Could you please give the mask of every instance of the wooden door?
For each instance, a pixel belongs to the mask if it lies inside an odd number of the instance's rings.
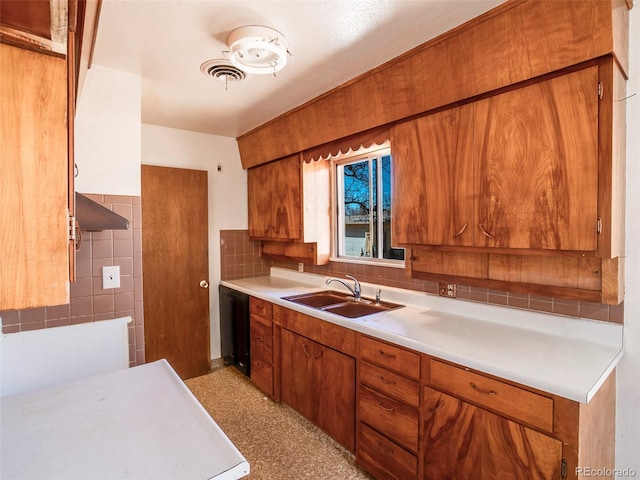
[[[299,155],[294,155],[287,158],[249,169],[248,174],[248,210],[249,236],[253,238],[259,238],[279,240],[296,240],[301,239],[302,216],[301,212],[302,204],[300,162]]]
[[[474,151],[478,164],[477,187],[476,246],[556,250],[593,251],[597,248],[598,154],[598,70],[595,66],[488,98],[474,104]]]
[[[561,477],[562,442],[549,436],[528,428],[431,388],[425,386],[425,433],[424,480],[551,480]]]
[[[203,171],[142,165],[142,253],[145,332],[145,355],[147,363],[165,357],[183,380],[210,372],[209,289],[201,287],[200,282],[208,282],[208,199],[207,172]]]
[[[447,245],[472,246],[474,242],[472,225],[473,219],[473,199],[474,195],[471,115],[472,109],[469,105],[450,109],[397,125],[393,131],[392,147],[393,159],[393,239],[397,245]]]

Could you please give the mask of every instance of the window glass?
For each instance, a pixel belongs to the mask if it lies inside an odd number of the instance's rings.
[[[404,261],[404,249],[392,248],[391,231],[392,200],[391,191],[391,154],[386,150],[373,155],[350,160],[349,159],[336,163],[336,189],[338,202],[337,209],[337,250],[338,257],[348,257],[364,260],[371,259]]]

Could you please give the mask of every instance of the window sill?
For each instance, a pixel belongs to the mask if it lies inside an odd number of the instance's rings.
[[[396,260],[398,261],[383,259],[360,259],[352,257],[335,257],[331,256],[329,260],[332,262],[348,263],[355,264],[376,266],[403,269],[405,268],[405,261]]]

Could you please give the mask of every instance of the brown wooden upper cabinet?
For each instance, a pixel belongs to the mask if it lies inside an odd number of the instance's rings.
[[[328,263],[330,248],[330,204],[329,161],[302,162],[300,155],[296,154],[270,163],[248,169],[248,231],[251,238],[262,240],[262,253],[269,256],[315,264]]]
[[[300,209],[301,199],[300,161],[298,155],[293,155],[284,159],[256,167],[248,170],[248,194],[249,236],[253,238],[283,240],[296,240],[301,238],[301,225],[302,217]]]
[[[394,128],[392,144],[394,159],[394,241],[401,245],[426,245],[562,251],[595,251],[597,247],[598,212],[598,66],[592,67],[525,86],[400,124]]]
[[[0,68],[3,77],[0,92],[1,113],[0,156],[0,202],[3,211],[0,217],[0,247],[3,257],[0,273],[0,311],[69,303],[70,290],[69,253],[69,190],[74,191],[69,176],[69,163],[67,83],[67,64],[64,58],[48,55],[6,44],[0,43]]]

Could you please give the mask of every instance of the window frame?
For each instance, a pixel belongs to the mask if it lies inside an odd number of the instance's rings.
[[[330,170],[331,192],[331,246],[330,261],[400,268],[404,269],[406,260],[406,248],[405,252],[405,259],[400,260],[372,257],[362,257],[343,255],[339,255],[339,251],[344,251],[345,235],[344,221],[340,218],[341,196],[344,191],[343,179],[338,174],[339,166],[377,158],[381,169],[382,157],[387,155],[391,157],[391,165],[393,170],[393,156],[389,144],[382,146],[378,145],[373,147],[330,157],[331,166]],[[377,224],[377,239],[383,238],[384,223],[381,217]],[[382,192],[382,175],[376,175],[376,188],[378,192]],[[370,224],[373,223],[373,212],[370,208]],[[393,202],[391,203],[391,222],[393,217]],[[373,194],[371,187],[369,193],[370,200]],[[370,166],[370,179],[372,171]],[[393,181],[390,188],[393,189]]]

